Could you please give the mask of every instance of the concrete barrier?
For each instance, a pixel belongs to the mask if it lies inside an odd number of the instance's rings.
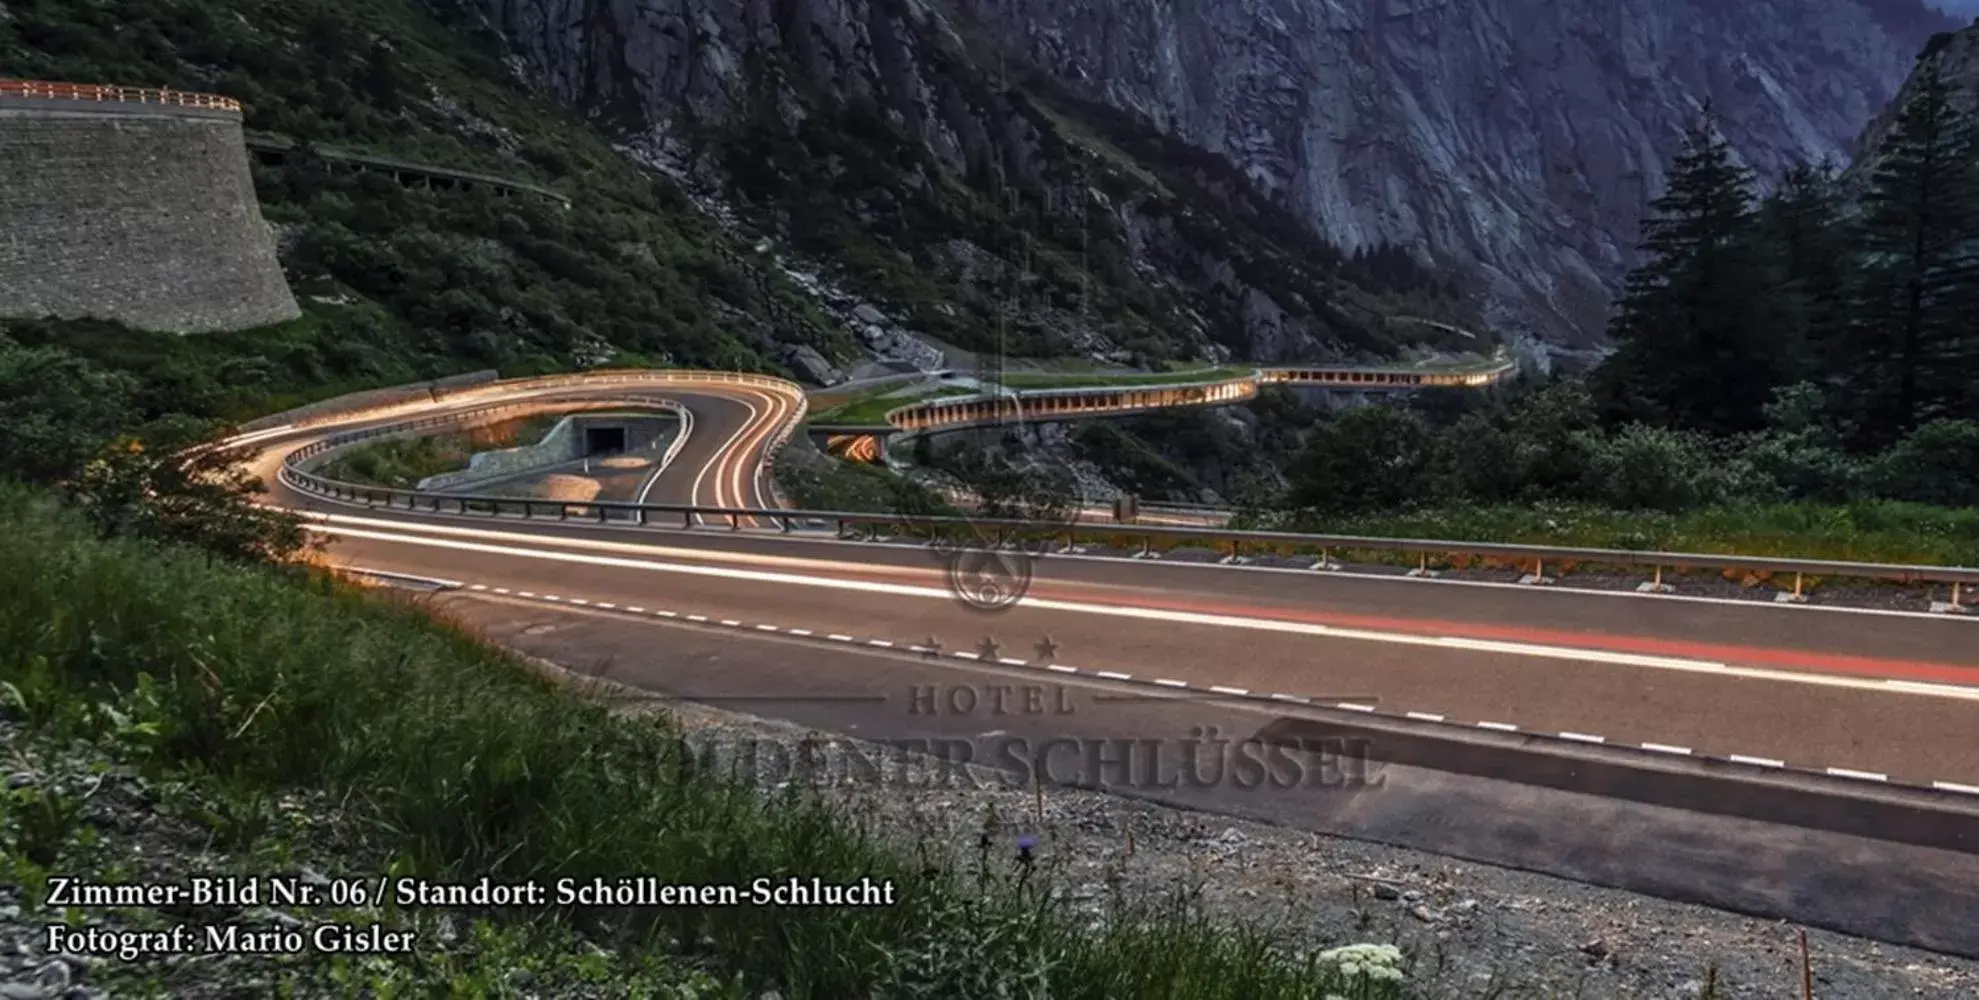
[[[1756,820],[1979,856],[1979,797],[1819,777],[1709,759],[1652,757],[1648,752],[1619,747],[1544,742],[1532,735],[1422,730],[1390,720],[1331,720],[1284,718],[1260,731],[1260,739],[1288,746],[1347,739],[1367,741],[1372,760],[1704,813]]]
[[[1265,797],[1263,820],[1407,848],[1949,954],[1979,958],[1979,804],[1955,796],[1839,779],[1722,765],[1679,757],[1630,756],[1628,751],[1492,733],[1454,735],[1379,721],[1281,718],[1256,733],[1260,740],[1308,750],[1349,745],[1365,750],[1367,782],[1301,796]]]

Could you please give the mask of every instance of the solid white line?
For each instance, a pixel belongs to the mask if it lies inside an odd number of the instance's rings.
[[[1208,689],[1216,693],[1238,696],[1247,696],[1251,693],[1246,689],[1223,686],[1212,686]]]
[[[1934,781],[1931,786],[1937,790],[1956,792],[1975,795],[1979,795],[1979,786],[1975,786],[1941,781]]]
[[[1888,778],[1886,774],[1830,767],[1825,769],[1827,774],[1834,776],[1881,782],[1887,782]]]
[[[1124,681],[1128,681],[1132,680],[1132,676],[1128,674],[1110,671],[1097,671],[1096,676],[1112,680]]]
[[[739,424],[736,429],[719,448],[712,452],[707,463],[700,468],[690,487],[689,503],[702,506],[700,499],[702,483],[710,471],[715,469],[730,457],[731,450],[737,441],[752,428],[759,412],[755,405],[739,395],[728,397],[736,399],[749,409],[750,417]],[[717,472],[716,501],[706,506],[729,506],[720,502],[721,486]],[[702,525],[708,523],[702,515],[695,515],[695,520]]]
[[[1406,713],[1406,717],[1415,720],[1441,723],[1445,721],[1445,717],[1441,715],[1411,711]]]
[[[1897,679],[1885,679],[1882,683],[1888,687],[1909,693],[1913,693],[1960,698],[1972,698],[1979,695],[1979,687],[1912,681]]]
[[[1643,749],[1657,752],[1681,755],[1691,755],[1693,752],[1691,748],[1657,743],[1644,743],[1640,745]]]
[[[1899,686],[1877,679],[1803,673],[1774,669],[1730,666],[1716,662],[1536,644],[1375,631],[1278,620],[1026,597],[1015,606],[1119,618],[1191,624],[1422,647],[1433,647],[1728,676],[1809,685],[1952,698],[1979,701],[1979,688]],[[672,563],[402,535],[329,525],[311,527],[323,533],[413,545],[525,558],[856,592],[952,601],[954,596],[946,588],[831,578],[727,567]],[[454,528],[455,532],[515,541],[518,535]]]
[[[692,432],[694,418],[692,410],[685,406],[680,406],[676,411],[680,425],[676,439],[664,453],[658,466],[635,497],[633,502],[642,504],[646,503],[651,492],[678,454],[685,446]]]
[[[1782,768],[1786,766],[1784,761],[1768,758],[1764,758],[1733,754],[1726,757],[1729,761],[1742,764],[1772,768]]]
[[[1563,739],[1573,741],[1600,744],[1607,743],[1606,738],[1598,735],[1584,734],[1572,732],[1561,732],[1557,735]]]
[[[1167,679],[1156,679],[1152,682],[1157,685],[1176,688],[1188,688],[1187,684],[1183,682]]]
[[[1519,727],[1511,724],[1487,721],[1478,721],[1475,726],[1482,728],[1506,732],[1517,732]]]

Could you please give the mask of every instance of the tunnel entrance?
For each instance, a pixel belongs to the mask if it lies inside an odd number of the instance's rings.
[[[625,427],[585,427],[584,452],[586,456],[621,453],[627,449],[627,435]]]

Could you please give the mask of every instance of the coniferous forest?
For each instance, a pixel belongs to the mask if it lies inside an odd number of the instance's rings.
[[[1404,407],[1365,407],[1320,424],[1288,463],[1288,489],[1254,496],[1274,520],[1441,537],[1558,535],[1569,517],[1584,529],[1577,542],[1716,545],[1740,535],[1785,536],[1886,531],[1957,538],[1960,552],[1979,549],[1979,529],[1942,508],[1979,506],[1979,121],[1928,61],[1883,142],[1850,172],[1825,164],[1800,166],[1766,184],[1740,163],[1707,109],[1688,132],[1643,230],[1644,263],[1630,276],[1609,329],[1616,350],[1586,377],[1529,378],[1489,394],[1426,394]]]

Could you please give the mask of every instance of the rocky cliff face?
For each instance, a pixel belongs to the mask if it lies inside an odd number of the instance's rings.
[[[1144,307],[1171,318],[1108,324],[1032,307],[1024,320],[1087,352],[1201,340],[1264,358],[1379,350],[1378,312],[1345,292],[1319,241],[1347,249],[1402,246],[1439,275],[1465,274],[1493,325],[1577,347],[1597,339],[1622,276],[1635,260],[1639,221],[1683,126],[1711,101],[1742,156],[1764,176],[1798,162],[1848,159],[1855,137],[1896,92],[1919,47],[1950,21],[1915,0],[1623,0],[1595,4],[1524,0],[1207,0],[954,0],[959,10],[903,0],[480,0],[532,79],[564,99],[679,138],[685,125],[760,119],[798,133],[869,116],[901,140],[878,155],[902,165],[896,190],[857,198],[855,226],[885,231],[903,202],[996,167],[1061,219],[1071,206],[1154,295]],[[887,246],[940,271],[980,270],[1011,257],[977,233],[933,248],[892,234]],[[855,161],[860,155],[807,142],[810,154]],[[1119,175],[1097,184],[1084,168]]]
[[[968,16],[909,0],[459,0],[499,34],[524,78],[567,103],[607,116],[627,133],[629,150],[688,181],[770,235],[779,246],[828,263],[886,307],[889,321],[940,342],[1025,355],[1077,353],[1108,360],[1234,355],[1266,361],[1392,356],[1399,343],[1434,334],[1438,326],[1388,323],[1404,314],[1474,327],[1464,288],[1396,254],[1344,258],[1229,163],[1101,103],[1084,102],[1052,80],[1005,69],[1003,56]],[[1453,334],[1449,347],[1484,347]]]
[[[1950,89],[1950,103],[1969,114],[1979,110],[1979,24],[1962,30],[1933,37],[1920,53],[1911,74],[1895,97],[1865,128],[1855,146],[1855,157],[1844,181],[1859,191],[1873,173],[1880,148],[1892,129],[1902,108],[1914,95],[1918,80],[1918,71],[1935,64]]]
[[[1124,0],[966,0],[998,40],[1087,96],[1138,112],[1167,130],[1229,157],[1329,239],[1350,246],[1385,241],[1417,248],[1436,260],[1480,265],[1502,304],[1555,339],[1580,340],[1601,327],[1608,300],[1633,257],[1640,215],[1663,182],[1663,166],[1681,128],[1707,99],[1719,109],[1738,152],[1763,175],[1799,161],[1845,160],[1857,131],[1894,94],[1918,47],[1946,20],[1911,0],[1615,0],[1562,4],[1548,0],[1211,0],[1185,5]]]

